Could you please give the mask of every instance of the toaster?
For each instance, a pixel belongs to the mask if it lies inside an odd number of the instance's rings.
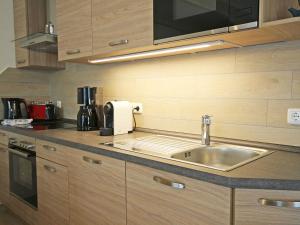
[[[29,117],[35,120],[48,120],[46,121],[56,120],[56,109],[55,105],[51,102],[42,103],[34,102],[29,105]]]

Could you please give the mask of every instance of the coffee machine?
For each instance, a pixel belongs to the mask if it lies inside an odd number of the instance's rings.
[[[98,130],[98,118],[97,114],[96,97],[97,88],[93,87],[91,87],[85,86],[87,87],[82,87],[77,89],[77,103],[80,104],[80,108],[78,113],[77,116],[77,130],[80,131],[89,131]]]
[[[3,107],[4,111],[4,119],[27,119],[28,117],[28,110],[27,105],[25,100],[20,98],[2,98]]]
[[[133,130],[133,111],[131,103],[127,101],[110,101],[105,104],[103,109],[104,119],[104,125],[105,126],[100,129],[100,135],[103,136],[117,135],[122,134],[131,133]]]

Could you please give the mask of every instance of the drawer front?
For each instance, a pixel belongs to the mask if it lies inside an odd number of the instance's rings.
[[[76,225],[126,225],[126,211],[125,162],[123,161],[81,151],[75,151],[68,156],[69,162],[69,180],[70,202],[70,225]]]
[[[288,191],[266,190],[259,190],[237,189],[235,192],[235,225],[300,225],[300,208],[284,207],[280,207],[275,205],[285,204],[289,204],[292,206],[294,202],[299,202],[298,207],[300,207],[300,191]]]
[[[8,138],[7,133],[1,130],[0,131],[0,144],[2,144],[7,146],[8,144]]]
[[[42,225],[69,225],[69,213],[68,190],[68,171],[67,167],[59,165],[55,163],[39,158],[37,158],[37,168],[38,190],[39,214],[39,224]]]
[[[157,170],[127,162],[126,166],[127,188],[127,211],[128,225],[217,225],[229,225],[231,218],[231,189],[200,181]]]
[[[37,146],[36,148],[37,156],[44,159],[63,165],[67,165],[66,155],[67,147],[50,142],[39,140],[37,140],[36,145]]]

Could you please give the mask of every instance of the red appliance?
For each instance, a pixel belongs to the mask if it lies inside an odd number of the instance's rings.
[[[30,118],[34,119],[35,120],[55,120],[56,118],[56,108],[54,104],[50,102],[48,103],[37,103],[33,102],[29,107],[29,112]]]

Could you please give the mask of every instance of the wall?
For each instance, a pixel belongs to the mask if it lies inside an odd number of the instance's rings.
[[[0,57],[0,75],[6,68],[11,67],[15,67],[15,51],[14,42],[12,42],[14,39],[14,30],[13,9],[13,1],[11,0],[1,0],[0,3]]]
[[[17,69],[9,68],[3,72],[0,76],[0,97],[14,97],[25,98],[29,102],[34,100],[38,100],[42,101],[50,99],[49,94],[49,79],[50,75],[44,72],[38,71],[19,70]],[[0,119],[3,119],[3,106],[0,102]]]
[[[300,127],[290,126],[286,123],[287,111],[289,107],[300,108],[300,41],[250,47],[180,56],[146,60],[124,63],[119,63],[94,66],[90,65],[68,64],[67,70],[55,73],[51,77],[51,98],[62,100],[64,107],[64,117],[75,119],[78,109],[76,102],[76,88],[80,86],[89,85],[104,87],[105,100],[120,99],[144,103],[144,114],[137,117],[137,125],[140,127],[199,134],[201,127],[201,115],[208,114],[213,115],[212,136],[224,137],[300,146]]]

